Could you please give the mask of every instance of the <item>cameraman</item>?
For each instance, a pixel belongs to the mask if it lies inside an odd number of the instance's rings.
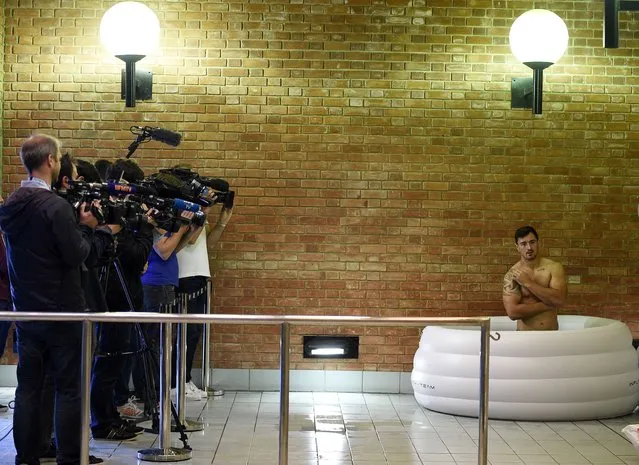
[[[98,278],[96,268],[104,255],[114,247],[112,232],[107,226],[98,226],[91,240],[91,250],[81,267],[81,281],[86,303],[87,310],[97,312],[104,312],[109,311]],[[39,459],[56,458],[56,443],[51,438],[53,430],[54,402],[54,391],[52,374],[47,371],[42,386],[41,411],[41,437]],[[65,153],[60,160],[60,167],[57,179],[52,186],[61,197],[71,200],[69,190],[73,181],[81,180],[77,167],[76,162],[69,153]]]
[[[81,278],[88,311],[96,312],[107,312],[108,308],[103,291],[100,286],[97,268],[101,264],[105,257],[111,254],[115,246],[113,235],[118,231],[119,225],[103,225],[96,227],[91,243],[91,250],[81,269]],[[59,195],[70,200],[70,192],[73,190],[71,186],[74,181],[81,181],[85,179],[79,173],[77,161],[68,152],[61,157],[60,170],[57,179],[53,186]],[[99,208],[98,203],[93,208]]]
[[[29,176],[0,209],[0,227],[5,234],[14,311],[57,312],[83,312],[86,306],[80,278],[80,268],[90,252],[93,229],[98,225],[95,216],[82,205],[75,215],[71,205],[51,191],[51,184],[58,176],[61,155],[59,141],[52,136],[38,134],[28,138],[21,146],[20,158]],[[16,464],[38,465],[40,435],[42,386],[47,370],[54,377],[55,409],[54,418],[58,465],[80,465],[81,409],[80,400],[81,326],[79,322],[30,321],[17,323],[19,363],[17,369],[17,385],[13,423],[14,444],[16,449]],[[102,463],[101,459],[90,457],[90,463]]]
[[[93,164],[85,160],[77,158],[75,162],[79,179],[89,183],[101,183],[103,182],[99,173],[99,172]]]
[[[104,159],[99,159],[94,163],[94,167],[95,167],[99,175],[101,182],[105,182],[108,179],[108,175],[107,175],[109,167],[113,164],[111,161]]]
[[[179,293],[192,294],[206,288],[207,282],[210,278],[210,270],[208,248],[216,245],[232,215],[232,208],[222,207],[218,219],[214,227],[210,228],[207,220],[205,224],[206,234],[202,234],[202,227],[197,230],[184,248],[177,253],[179,267]],[[197,346],[201,338],[203,325],[199,324],[188,324],[187,327],[185,363],[186,367],[186,380],[185,391],[187,399],[196,401],[208,397],[205,386],[200,390],[192,381],[191,371]],[[205,292],[200,294],[195,298],[187,301],[187,314],[205,314],[207,293]],[[174,388],[177,382],[176,362],[177,350],[173,350],[173,372],[172,387]]]
[[[92,432],[94,438],[118,441],[131,439],[143,429],[122,419],[116,405],[115,390],[118,383],[123,377],[127,386],[131,372],[131,358],[133,325],[129,323],[102,323],[100,327],[100,336],[98,344],[99,355],[94,362],[91,392]],[[138,224],[127,224],[125,228],[117,226],[116,245],[115,253],[107,267],[106,294],[109,311],[135,311],[143,308],[143,298],[141,277],[151,250],[153,239],[153,225],[141,220]],[[117,161],[108,169],[107,178],[137,183],[143,179],[144,173],[133,160],[122,159]],[[123,276],[120,282],[118,270]],[[133,309],[129,304],[130,297]]]
[[[174,305],[176,297],[176,289],[179,283],[177,252],[185,246],[193,236],[197,229],[192,223],[181,222],[179,228],[174,232],[169,232],[157,226],[154,232],[154,243],[148,261],[148,267],[142,276],[144,299],[144,310],[150,312],[165,312],[170,311],[170,306]],[[156,394],[159,398],[160,335],[160,325],[156,323],[150,323],[144,325],[146,339],[155,360],[154,376]],[[181,217],[188,221],[192,219],[194,213],[185,211],[180,213]],[[150,393],[146,392],[147,401]]]
[[[6,251],[1,230],[0,233],[0,311],[11,311],[12,308],[10,296],[10,289],[9,276],[7,264]],[[4,353],[10,330],[12,326],[12,321],[0,321],[0,358]],[[0,403],[0,412],[8,412],[8,406]],[[0,194],[0,205],[5,202]],[[15,346],[15,335],[14,337],[14,348]]]

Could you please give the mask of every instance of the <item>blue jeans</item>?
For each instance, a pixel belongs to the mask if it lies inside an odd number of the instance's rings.
[[[39,446],[42,442],[43,418],[41,405],[46,375],[50,373],[54,382],[55,409],[54,414],[54,426],[57,445],[57,465],[77,465],[80,461],[81,409],[80,394],[81,334],[82,328],[79,323],[55,322],[20,322],[18,326],[18,350],[19,360],[17,370],[18,385],[16,390],[15,409],[13,419],[13,432],[17,463],[38,463]]]

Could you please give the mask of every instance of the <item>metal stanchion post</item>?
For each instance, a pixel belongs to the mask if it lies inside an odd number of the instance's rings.
[[[206,323],[203,324],[202,343],[202,370],[201,385],[203,390],[208,392],[208,389],[210,385],[211,376],[210,369],[210,324]],[[207,279],[206,289],[205,314],[210,314],[211,281]]]
[[[279,465],[288,465],[288,446],[289,424],[289,380],[290,358],[289,353],[290,331],[290,327],[289,323],[281,323],[280,360],[280,411],[279,434]]]
[[[177,351],[176,357],[178,377],[176,384],[178,403],[177,407],[179,424],[183,425],[184,431],[188,432],[201,431],[204,429],[203,424],[193,419],[185,419],[186,405],[185,387],[186,385],[186,355],[187,333],[187,324],[182,322],[178,324]],[[187,313],[187,303],[189,295],[185,293],[178,297],[178,311],[183,314]],[[177,426],[174,431],[177,431]]]
[[[202,389],[211,395],[216,396],[220,396],[224,395],[224,390],[213,387],[212,380],[210,362],[210,345],[211,327],[210,323],[205,323],[203,328],[202,345]],[[212,284],[210,278],[207,282],[206,293],[205,314],[211,314],[211,306]]]
[[[480,388],[479,411],[479,427],[478,450],[478,465],[488,465],[488,417],[489,395],[489,365],[490,343],[490,319],[486,323],[481,326],[480,335],[481,339],[480,344]]]
[[[93,354],[93,322],[83,320],[82,326],[81,383],[81,436],[80,465],[89,465],[89,440],[90,418],[90,388]]]
[[[170,323],[161,323],[160,330],[161,347],[160,376],[160,404],[159,427],[159,448],[153,449],[145,449],[138,451],[137,458],[141,460],[156,462],[161,462],[182,461],[190,459],[192,454],[190,450],[171,448],[170,392],[171,355],[172,343],[172,328]]]

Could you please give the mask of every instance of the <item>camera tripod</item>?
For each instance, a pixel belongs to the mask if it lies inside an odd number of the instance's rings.
[[[150,416],[152,426],[145,431],[155,434],[160,434],[160,429],[157,392],[154,373],[159,370],[159,363],[149,345],[143,329],[137,321],[134,325],[134,334],[132,338],[131,351],[102,352],[98,350],[102,329],[101,325],[98,334],[98,344],[95,355],[97,357],[123,357],[127,356],[136,357],[136,362],[141,363],[144,382],[144,387],[146,392],[144,413]],[[103,290],[106,290],[111,264],[117,274],[120,285],[127,302],[130,311],[135,311],[131,295],[123,275],[119,259],[115,257],[102,267],[100,275],[100,281]],[[169,399],[172,418],[175,423],[175,431],[179,432],[184,451],[192,449],[189,445],[184,426],[180,421],[175,405]]]

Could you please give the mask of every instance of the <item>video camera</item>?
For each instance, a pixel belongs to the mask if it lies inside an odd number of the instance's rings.
[[[206,219],[206,213],[202,211],[200,205],[177,198],[172,199],[155,196],[148,196],[138,199],[145,205],[156,212],[151,215],[158,227],[170,232],[176,232],[183,224],[192,224],[198,227],[204,226]],[[182,212],[192,212],[193,214],[190,219],[187,219]]]
[[[158,192],[150,186],[119,183],[112,181],[105,183],[89,183],[78,181],[72,181],[67,191],[59,193],[68,200],[76,209],[85,203],[89,205],[93,214],[98,220],[99,224],[119,224],[123,227],[134,230],[141,228],[143,223],[148,221],[148,217],[152,217],[157,226],[170,232],[176,232],[182,224],[193,224],[197,226],[203,226],[206,220],[206,215],[199,205],[177,198],[165,198],[158,196]],[[181,213],[185,211],[192,212],[192,218],[187,218]],[[94,204],[96,200],[100,202],[99,207]],[[149,213],[152,208],[153,212]]]
[[[58,192],[58,194],[69,201],[76,211],[83,204],[87,204],[100,224],[119,224],[123,227],[135,230],[139,229],[145,221],[145,212],[140,202],[126,196],[136,191],[134,186],[112,182],[106,183],[89,183],[81,181],[71,181],[68,190]],[[95,201],[100,201],[97,205]]]
[[[171,197],[182,198],[186,200],[202,206],[209,206],[216,203],[220,203],[227,208],[232,208],[234,200],[234,191],[230,191],[228,182],[220,178],[204,177],[193,171],[187,168],[172,168],[161,170],[157,173],[145,178],[144,185],[151,186],[156,189],[159,195],[163,197]]]

